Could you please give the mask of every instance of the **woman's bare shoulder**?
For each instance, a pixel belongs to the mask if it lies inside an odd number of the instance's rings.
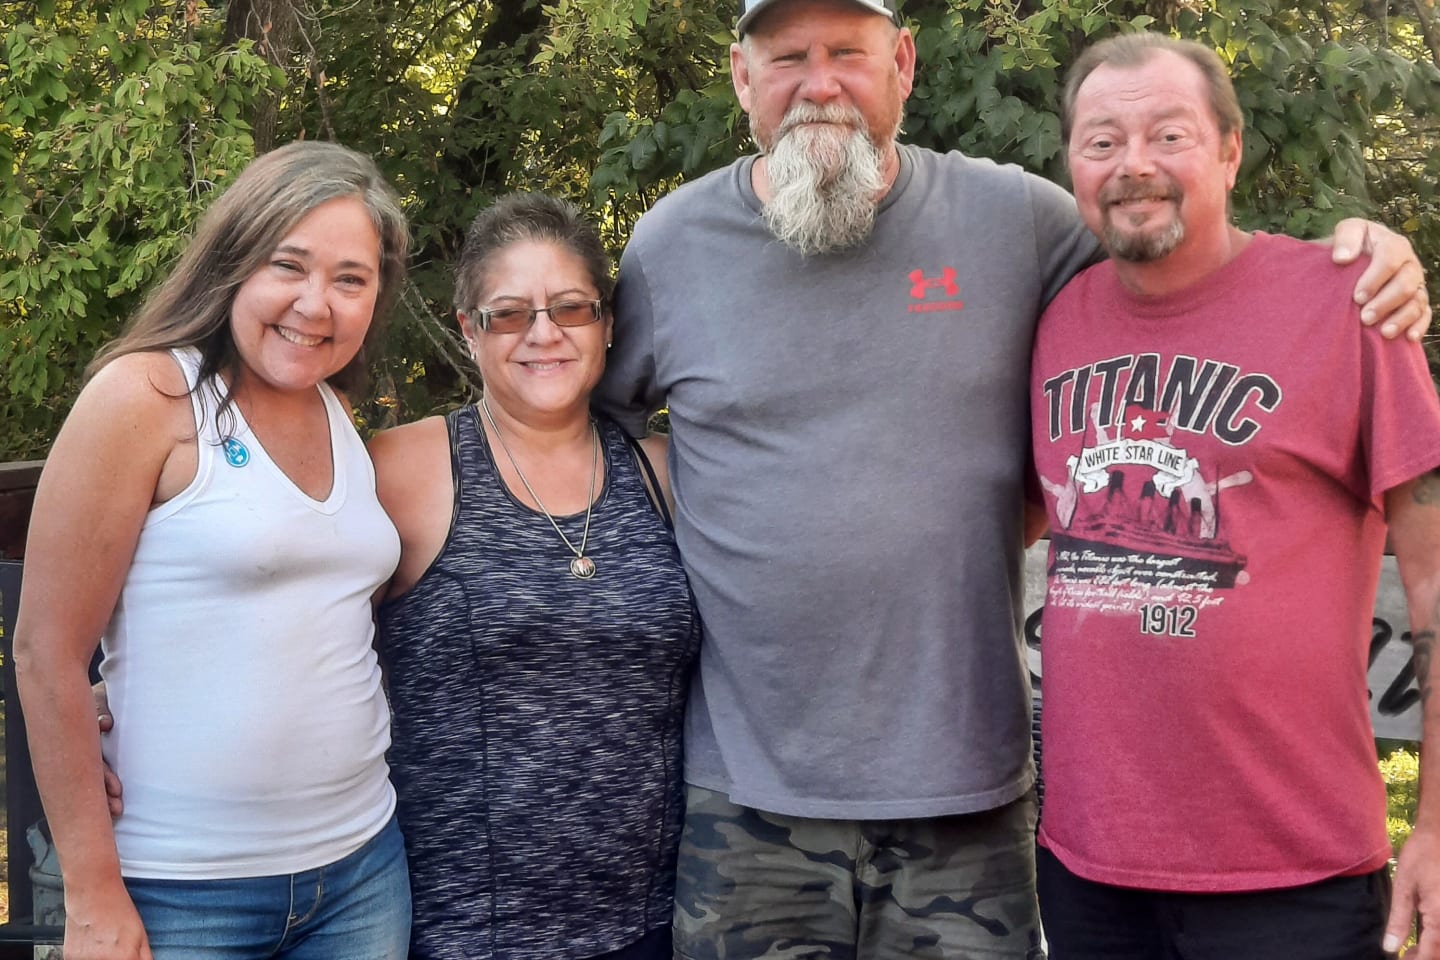
[[[447,499],[452,488],[449,440],[445,417],[436,416],[378,432],[369,442],[368,448],[375,467],[378,494],[382,504],[398,524],[402,516],[433,502],[436,498]]]
[[[403,467],[409,458],[432,456],[443,453],[448,462],[449,441],[445,418],[441,416],[432,416],[415,422],[380,431],[372,437],[368,444],[368,448],[377,469],[398,469]]]

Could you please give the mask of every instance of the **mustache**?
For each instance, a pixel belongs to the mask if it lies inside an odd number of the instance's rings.
[[[1166,201],[1178,201],[1183,198],[1183,193],[1176,184],[1140,183],[1124,183],[1117,185],[1108,186],[1101,190],[1099,198],[1101,202],[1108,205],[1125,202],[1149,200]]]
[[[800,103],[787,112],[776,132],[775,138],[777,141],[798,127],[812,123],[825,123],[849,126],[861,131],[868,136],[869,132],[864,116],[856,107],[839,104],[822,105],[806,103]]]

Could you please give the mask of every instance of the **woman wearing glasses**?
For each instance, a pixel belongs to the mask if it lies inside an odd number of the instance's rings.
[[[484,398],[459,410],[383,433],[372,442],[380,495],[401,536],[403,557],[378,615],[394,713],[391,761],[414,887],[412,958],[669,958],[674,863],[680,828],[681,719],[699,629],[664,507],[664,447],[657,441],[634,447],[616,424],[592,417],[588,400],[603,370],[610,332],[610,263],[595,231],[571,205],[541,195],[516,195],[497,202],[472,223],[457,269],[455,300],[461,328],[484,380]]]

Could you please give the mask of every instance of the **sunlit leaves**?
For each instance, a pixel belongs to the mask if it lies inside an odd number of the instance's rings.
[[[1235,219],[1244,226],[1311,236],[1323,235],[1344,215],[1376,216],[1410,232],[1424,262],[1440,262],[1440,231],[1435,184],[1440,168],[1440,77],[1413,19],[1393,14],[1378,22],[1358,5],[1304,0],[1174,0],[1165,4],[1110,0],[1053,0],[1022,4],[992,0],[912,0],[905,7],[915,29],[920,68],[905,130],[912,139],[938,149],[954,148],[1019,164],[1064,180],[1063,150],[1053,119],[1058,112],[1063,70],[1089,42],[1125,29],[1163,29],[1211,45],[1229,65],[1247,122],[1240,180],[1234,196]]]
[[[462,397],[467,383],[446,351],[451,268],[469,220],[496,194],[512,189],[546,189],[589,207],[617,252],[638,216],[667,190],[731,160],[750,145],[727,75],[734,4],[663,0],[296,0],[301,27],[278,67],[265,64],[248,42],[224,46],[222,0],[198,4],[198,23],[186,23],[180,5],[130,0],[0,0],[0,169],[13,176],[0,195],[0,455],[38,454],[77,385],[77,372],[98,343],[111,336],[178,250],[201,208],[254,152],[245,119],[267,95],[276,93],[276,138],[330,136],[374,156],[403,196],[415,243],[413,280],[377,381],[386,402],[367,411],[372,425],[423,415]],[[1066,172],[1057,116],[1064,71],[1085,44],[1119,30],[1164,29],[1208,43],[1232,68],[1247,127],[1234,216],[1243,226],[1318,236],[1347,214],[1377,215],[1411,233],[1424,261],[1440,264],[1439,74],[1414,20],[1396,4],[1378,21],[1367,4],[1294,0],[906,0],[901,6],[914,32],[920,67],[901,136],[916,143],[1014,162],[1063,181]]]
[[[7,29],[0,41],[6,59],[0,66],[0,157],[14,174],[14,188],[0,191],[0,366],[6,372],[0,384],[0,457],[34,455],[73,395],[79,371],[98,345],[115,334],[142,291],[173,258],[214,186],[242,167],[252,151],[247,129],[240,119],[244,104],[279,78],[248,51],[218,49],[149,4],[125,0],[96,15],[91,5],[54,4]]]

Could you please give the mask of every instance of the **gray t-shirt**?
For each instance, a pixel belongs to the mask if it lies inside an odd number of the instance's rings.
[[[853,819],[928,817],[995,808],[1031,786],[1029,685],[1020,640],[1022,498],[1028,451],[1028,364],[1035,318],[1069,278],[1097,257],[1097,246],[1063,189],[1012,166],[907,146],[868,242],[848,252],[805,258],[773,239],[762,221],[748,157],[677,190],[642,217],[621,262],[615,340],[596,403],[638,434],[650,412],[669,404],[677,538],[706,630],[687,715],[686,780],[758,809],[791,815]]]

